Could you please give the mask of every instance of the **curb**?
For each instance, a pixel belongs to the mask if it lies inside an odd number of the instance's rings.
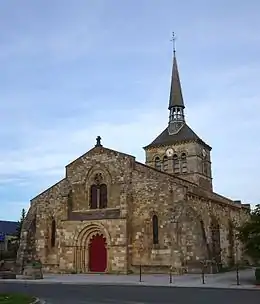
[[[209,289],[242,290],[253,290],[260,291],[259,286],[253,286],[255,285],[249,286],[238,285],[220,286],[214,286],[210,284],[209,285],[205,284],[197,285],[182,285],[173,283],[171,284],[154,284],[143,282],[120,282],[116,283],[110,282],[75,282],[67,281],[69,282],[48,281],[36,280],[38,281],[24,280],[20,280],[10,281],[5,280],[6,284],[10,283],[34,285],[44,285],[48,284],[55,285],[75,285],[84,286],[88,285],[93,286],[93,285],[102,286],[124,286],[149,287],[182,288],[194,288]],[[31,304],[44,304],[41,299],[37,299],[37,300]]]
[[[34,301],[30,304],[45,304],[46,302],[45,301],[38,298],[36,298],[35,301]]]

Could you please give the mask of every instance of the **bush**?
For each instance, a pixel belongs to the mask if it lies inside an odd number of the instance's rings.
[[[32,262],[27,265],[29,265],[36,269],[41,269],[42,267],[42,266],[41,262],[37,261],[32,261]]]
[[[260,267],[259,267],[255,269],[255,272],[256,284],[260,284]]]
[[[0,260],[16,259],[16,252],[14,251],[2,251],[0,255]]]

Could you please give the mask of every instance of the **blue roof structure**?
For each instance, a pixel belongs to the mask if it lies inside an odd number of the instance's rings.
[[[19,223],[18,222],[8,221],[0,221],[0,234],[5,235],[13,235],[17,233],[17,229],[19,225]]]

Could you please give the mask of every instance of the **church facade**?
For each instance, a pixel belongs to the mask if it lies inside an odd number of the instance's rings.
[[[185,122],[184,104],[176,57],[174,52],[169,105],[169,124],[155,140],[144,148],[146,155],[146,164],[137,162],[134,156],[122,153],[102,146],[100,136],[93,148],[85,154],[66,166],[66,177],[31,200],[31,205],[23,225],[17,260],[20,265],[33,258],[41,259],[45,271],[63,273],[86,273],[90,272],[129,273],[138,271],[140,264],[144,272],[168,272],[170,268],[177,273],[198,271],[205,260],[210,267],[209,271],[216,271],[223,267],[230,266],[243,258],[241,247],[235,237],[235,227],[247,220],[250,209],[250,205],[229,199],[214,192],[212,185],[211,162],[211,147],[202,140]]]

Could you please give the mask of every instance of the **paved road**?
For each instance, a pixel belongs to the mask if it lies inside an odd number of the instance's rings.
[[[149,304],[189,304],[187,303],[198,304],[206,303],[215,304],[260,304],[260,291],[248,290],[216,289],[194,288],[158,287],[132,286],[84,285],[44,284],[30,284],[32,285],[17,283],[0,283],[0,292],[22,292],[40,297],[46,300],[48,304]]]

